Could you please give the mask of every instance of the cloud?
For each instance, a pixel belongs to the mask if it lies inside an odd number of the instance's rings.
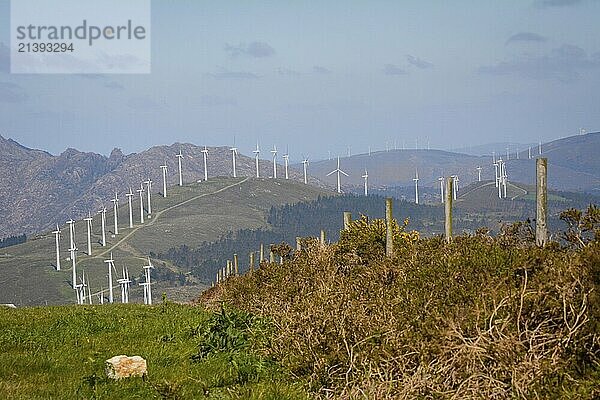
[[[520,32],[509,37],[506,42],[506,45],[511,44],[517,42],[533,42],[542,43],[547,41],[547,38],[538,34],[529,32]]]
[[[589,56],[582,48],[572,45],[564,45],[550,51],[548,54],[537,56],[525,55],[510,61],[505,61],[489,66],[483,66],[478,69],[478,73],[484,75],[507,76],[515,76],[528,79],[541,80],[554,80],[566,83],[573,82],[580,78],[582,72],[591,70],[600,69],[600,55],[596,54]]]
[[[331,74],[332,72],[332,71],[322,66],[314,65],[316,66],[313,66],[312,72],[316,74]]]
[[[208,73],[207,75],[215,79],[222,80],[253,80],[261,78],[254,73],[242,71],[229,71],[227,68],[219,67],[220,71],[215,73]]]
[[[9,73],[10,71],[10,50],[8,46],[7,47],[5,43],[1,42],[0,43],[0,73]]]
[[[274,48],[268,44],[264,42],[252,42],[248,44],[241,43],[237,46],[226,44],[225,51],[229,53],[232,57],[243,56],[251,57],[256,58],[263,58],[272,56],[276,53]]]
[[[412,65],[420,69],[425,69],[432,68],[434,65],[431,63],[414,56],[410,55],[406,55],[407,62]]]
[[[7,103],[19,103],[23,102],[27,100],[28,96],[24,89],[20,86],[14,83],[8,82],[0,82],[0,102]]]
[[[580,0],[536,0],[533,5],[537,7],[537,8],[541,8],[562,7],[573,6],[581,4],[584,1]]]
[[[383,69],[383,73],[387,75],[407,75],[408,73],[407,71],[393,64],[386,64]]]

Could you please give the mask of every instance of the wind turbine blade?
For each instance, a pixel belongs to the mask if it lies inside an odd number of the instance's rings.
[[[341,169],[339,172],[344,175],[348,177],[349,175],[343,171]]]
[[[326,175],[327,176],[329,176],[337,172],[337,170],[335,170]]]

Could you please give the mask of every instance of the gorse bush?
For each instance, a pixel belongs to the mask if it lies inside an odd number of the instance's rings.
[[[300,378],[305,379],[309,388],[318,396],[344,398],[595,398],[600,396],[600,302],[600,244],[598,234],[589,234],[590,221],[596,221],[597,209],[592,208],[575,219],[583,234],[575,242],[553,243],[542,249],[535,246],[530,225],[526,223],[508,226],[496,237],[488,236],[483,229],[472,235],[456,236],[449,245],[440,237],[422,238],[415,232],[406,232],[406,224],[394,228],[395,257],[385,258],[385,221],[360,219],[343,232],[337,244],[322,246],[315,240],[304,240],[302,251],[295,252],[283,265],[263,263],[260,268],[241,277],[229,279],[205,295],[206,302],[217,304],[223,301],[253,314],[271,318],[274,327],[272,341],[263,349]]]

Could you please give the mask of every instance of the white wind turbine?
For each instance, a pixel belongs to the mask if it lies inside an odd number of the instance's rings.
[[[56,230],[52,232],[55,236],[56,252],[56,270],[59,271],[61,270],[60,259],[60,249],[59,245],[60,243],[60,234],[61,232],[58,225],[57,223]]]
[[[165,164],[160,166],[161,170],[162,170],[163,182],[163,197],[166,198],[167,196],[167,166],[165,161]]]
[[[453,188],[452,186],[453,194],[453,200],[457,200],[458,184],[459,179],[458,175],[453,175],[451,176],[453,179]]]
[[[92,304],[92,295],[91,288],[89,284],[89,276],[86,282],[86,285],[88,293],[88,301],[91,306]]]
[[[478,182],[481,182],[481,174],[482,168],[483,167],[479,166],[477,167],[476,168],[477,172],[478,170]]]
[[[496,151],[492,151],[493,163],[496,163],[495,152]]]
[[[528,149],[528,159],[531,159],[532,158],[531,153],[531,146],[529,146]]]
[[[309,160],[310,159],[306,158],[302,161],[303,166],[304,178],[304,184],[306,184],[308,183],[307,168],[309,164]]]
[[[183,156],[180,148],[180,152],[176,156],[178,159],[178,163],[179,181],[179,186],[181,186],[183,185],[182,174],[182,160]]]
[[[418,170],[415,170],[415,178],[413,178],[413,180],[415,183],[415,204],[419,204],[419,200],[418,185],[419,178],[418,177]]]
[[[438,180],[440,183],[440,189],[441,199],[441,203],[445,203],[444,192],[444,181],[445,181],[444,177],[439,177]]]
[[[363,175],[362,174],[362,178],[364,178],[364,195],[367,196],[368,196],[368,172],[366,168],[365,171]]]
[[[152,209],[151,208],[151,190],[153,181],[149,178],[143,183],[148,187],[146,188],[147,192],[147,205],[148,209],[147,210],[148,214],[148,218],[151,218]]]
[[[204,171],[204,176],[206,182],[208,180],[207,161],[208,150],[206,146],[205,145],[203,150],[201,150],[201,151],[203,155]]]
[[[82,272],[83,276],[82,283],[79,284],[75,283],[74,288],[76,292],[77,303],[78,305],[82,305],[84,301],[85,295],[85,280],[84,282],[85,277],[85,273],[84,271]]]
[[[337,160],[337,168],[328,174],[326,175],[329,176],[335,173],[337,174],[337,193],[342,193],[341,190],[341,178],[340,174],[342,174],[348,177],[349,175],[340,169],[340,159],[338,155]]]
[[[116,191],[114,199],[111,200],[112,203],[113,201],[114,224],[114,234],[117,235],[118,233],[118,195]]]
[[[140,223],[143,224],[144,224],[144,209],[143,202],[144,188],[142,182],[140,185],[140,189],[135,190],[139,193],[140,201]]]
[[[129,287],[131,282],[129,278],[128,272],[126,267],[122,267],[122,276],[124,276],[116,281],[120,284],[121,292],[121,302],[125,304],[127,304],[129,299]]]
[[[98,212],[101,214],[101,218],[102,238],[102,246],[105,247],[106,245],[106,232],[105,228],[106,222],[106,211],[107,211],[106,207],[103,206],[101,210]]]
[[[126,193],[126,197],[128,198],[129,221],[129,228],[133,228],[133,216],[132,203],[132,199],[134,195],[133,191],[132,190],[130,186],[130,189],[128,193]]]
[[[72,248],[75,246],[74,237],[75,232],[74,231],[74,225],[75,221],[71,219],[65,223],[69,225],[70,244],[70,248]]]
[[[151,262],[148,256],[148,265],[143,267],[144,271],[145,278],[145,282],[139,284],[144,288],[144,304],[152,305],[151,279],[151,269],[155,269]]]
[[[255,160],[256,174],[256,178],[258,178],[260,177],[259,168],[259,155],[260,153],[258,141],[256,145],[256,150],[252,151],[255,155]]]
[[[540,140],[538,147],[538,154],[541,155],[542,155],[542,143]]]
[[[495,186],[498,187],[499,185],[499,173],[498,175],[499,167],[499,162],[497,161],[495,161],[493,165],[494,165],[495,171]]]
[[[87,229],[87,247],[88,251],[87,253],[90,257],[92,254],[91,236],[92,226],[92,222],[93,218],[92,218],[91,214],[88,213],[88,217],[83,220],[86,221]]]
[[[229,149],[232,153],[232,158],[233,176],[235,178],[237,178],[236,165],[236,160],[237,150],[238,150],[235,146]]]
[[[111,251],[110,256],[109,260],[104,260],[104,262],[108,264],[108,276],[109,296],[109,303],[113,303],[113,289],[112,272],[114,268],[115,270],[113,255]]]
[[[76,289],[77,284],[76,267],[76,254],[77,248],[73,245],[70,249],[69,247],[70,256],[72,264],[72,287]]]
[[[285,177],[286,180],[289,179],[288,171],[289,159],[289,153],[286,148],[286,154],[285,154],[281,157],[284,159]]]
[[[273,157],[273,178],[276,179],[277,177],[277,163],[276,165],[277,151],[276,147],[274,144],[273,150],[269,151],[272,153]]]

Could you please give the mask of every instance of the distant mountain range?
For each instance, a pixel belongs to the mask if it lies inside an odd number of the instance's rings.
[[[482,180],[494,179],[494,168],[491,156],[480,156],[437,150],[395,150],[374,152],[370,155],[362,154],[341,158],[340,162],[341,168],[350,176],[342,178],[342,187],[347,191],[359,191],[364,182],[362,176],[367,169],[369,177],[369,185],[378,188],[413,185],[413,179],[417,170],[421,186],[436,187],[440,176],[458,175],[462,184],[470,184],[478,179],[476,167],[482,166]],[[570,191],[582,191],[599,194],[600,187],[600,132],[569,137],[542,144],[542,156],[547,157],[549,164],[549,184],[552,189]],[[532,159],[528,159],[528,149],[523,149],[517,154],[512,152],[507,162],[507,170],[510,180],[526,184],[535,184],[535,159],[538,155],[537,145],[532,150]],[[332,159],[311,163],[310,172],[331,185],[336,183],[336,175],[325,176],[335,169],[337,160]],[[505,154],[496,154],[496,158],[507,159]]]
[[[178,171],[176,154],[181,150],[183,154],[183,183],[195,182],[204,178],[202,147],[191,144],[176,143],[169,146],[156,146],[142,152],[126,155],[114,148],[109,157],[94,153],[86,153],[73,149],[68,149],[56,157],[43,151],[26,148],[15,141],[0,136],[0,232],[0,237],[42,231],[72,218],[77,219],[99,210],[103,204],[107,207],[111,206],[110,200],[117,192],[122,205],[126,200],[125,193],[131,188],[135,191],[143,180],[150,178],[153,182],[153,193],[162,192],[162,173],[159,166],[166,163],[168,170],[168,186],[178,183]],[[209,147],[208,164],[209,178],[219,176],[232,176],[232,157],[229,147]],[[241,154],[237,155],[236,170],[238,176],[255,176],[254,159]],[[262,159],[260,165],[261,176],[270,177],[273,173],[273,163]],[[298,181],[303,179],[302,170],[289,168],[290,179]],[[284,167],[278,164],[278,176],[284,177]],[[311,178],[310,183],[322,186],[317,180]]]
[[[183,166],[184,183],[195,182],[204,177],[202,146],[176,143],[169,146],[156,146],[142,152],[125,155],[118,149],[114,149],[109,157],[94,153],[86,153],[70,148],[57,156],[38,150],[26,148],[13,140],[0,137],[0,214],[0,237],[42,231],[71,218],[77,219],[97,211],[103,204],[108,207],[116,191],[123,202],[130,187],[136,189],[144,179],[152,178],[154,194],[162,190],[162,176],[159,166],[166,163],[168,167],[168,182],[170,186],[177,182],[177,154],[180,150],[184,153]],[[418,169],[421,187],[437,188],[439,176],[458,175],[463,186],[477,180],[476,167],[482,166],[482,180],[493,179],[494,169],[490,156],[480,156],[437,150],[419,149],[382,151],[341,158],[341,168],[350,175],[342,179],[344,192],[361,190],[365,168],[369,173],[369,187],[381,189],[392,187],[413,185],[413,179]],[[549,183],[551,188],[559,190],[582,191],[599,194],[600,185],[600,133],[590,133],[556,140],[542,145],[543,156],[549,158]],[[535,165],[524,148],[519,154],[519,160],[513,152],[507,164],[509,180],[529,184],[535,183]],[[232,175],[231,150],[227,147],[209,147],[209,177]],[[336,159],[311,162],[309,168],[309,183],[333,189],[336,182],[335,175],[325,176],[336,167]],[[255,175],[254,159],[239,153],[237,159],[237,174],[241,177]],[[289,168],[290,179],[298,181],[303,179],[302,164],[297,164]],[[261,159],[261,177],[272,177],[272,162]],[[284,168],[278,164],[278,176],[283,178]],[[537,145],[533,151],[533,157],[537,156]],[[506,158],[505,154],[496,156]]]

